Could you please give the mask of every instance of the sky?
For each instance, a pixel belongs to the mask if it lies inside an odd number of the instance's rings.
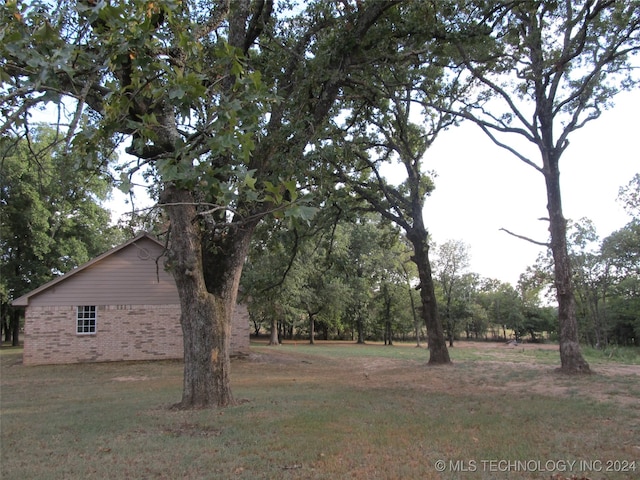
[[[493,278],[516,285],[519,277],[545,248],[514,237],[504,232],[501,228],[543,242],[548,241],[548,223],[537,219],[547,217],[544,179],[541,174],[506,151],[493,144],[478,127],[472,124],[463,124],[441,134],[426,154],[424,165],[427,171],[436,171],[435,190],[426,201],[424,219],[433,241],[438,244],[451,240],[462,240],[468,245],[471,261],[469,270],[487,278]],[[560,160],[564,217],[577,221],[586,216],[593,222],[601,240],[630,221],[617,199],[619,188],[627,184],[640,169],[640,131],[638,117],[640,109],[640,91],[619,93],[614,107],[570,136],[570,145]],[[108,205],[115,217],[132,208],[124,204],[125,196],[116,191]],[[143,192],[139,191],[135,207],[140,208],[150,205]]]
[[[504,228],[514,233],[543,242],[548,241],[548,223],[537,219],[548,216],[546,209],[546,193],[543,176],[508,152],[493,144],[479,128],[472,124],[464,124],[442,133],[425,155],[425,169],[436,171],[435,190],[427,200],[424,213],[425,222],[436,244],[451,240],[461,240],[468,244],[471,258],[470,271],[515,285],[527,266],[532,265],[544,248],[514,237],[499,229]],[[570,135],[570,144],[560,160],[561,183],[564,217],[577,221],[586,216],[593,222],[601,240],[630,221],[617,199],[619,188],[627,184],[640,169],[640,91],[619,93],[613,109],[606,111],[597,119]]]

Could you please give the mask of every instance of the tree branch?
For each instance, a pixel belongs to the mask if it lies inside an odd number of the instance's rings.
[[[500,230],[505,232],[508,234],[520,239],[527,241],[536,245],[542,246],[545,247],[550,248],[550,244],[546,242],[540,242],[532,239],[528,237],[517,234],[514,233],[504,228],[500,228]]]
[[[211,10],[206,22],[200,27],[196,33],[197,39],[201,39],[212,33],[228,16],[230,5],[230,0],[219,0]]]

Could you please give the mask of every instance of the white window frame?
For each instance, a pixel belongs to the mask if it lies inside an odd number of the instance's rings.
[[[94,305],[83,305],[77,306],[76,325],[76,335],[95,335],[97,332],[97,314],[98,308]]]

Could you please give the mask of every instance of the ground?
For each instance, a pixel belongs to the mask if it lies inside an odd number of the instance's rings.
[[[586,352],[594,374],[573,376],[558,373],[559,355],[556,345],[459,342],[450,351],[454,362],[447,366],[427,366],[428,350],[409,344],[384,345],[321,341],[312,346],[305,342],[290,342],[276,348],[254,341],[247,356],[232,360],[232,388],[239,405],[227,408],[186,411],[171,409],[181,396],[183,365],[181,361],[129,362],[28,367],[22,365],[20,350],[0,348],[1,423],[0,476],[3,480],[64,478],[69,480],[94,478],[169,479],[382,479],[568,479],[611,480],[637,478],[640,471],[640,358],[634,349],[622,360],[614,358],[622,352]],[[533,462],[511,465],[509,471],[494,471],[483,461]],[[567,461],[585,462],[571,472],[557,468]]]
[[[483,392],[492,394],[507,393],[530,393],[563,398],[572,397],[580,381],[579,377],[574,381],[559,371],[552,359],[558,351],[558,344],[521,343],[517,345],[499,342],[458,341],[451,350],[466,359],[467,351],[473,356],[474,362],[462,362],[454,360],[452,369],[456,372],[464,371],[464,375],[456,375],[455,390],[461,394],[477,394]],[[249,362],[306,366],[305,370],[315,377],[328,373],[333,382],[374,387],[390,387],[408,385],[425,392],[446,391],[452,388],[452,372],[446,367],[431,367],[425,370],[423,361],[408,362],[404,359],[385,357],[349,357],[349,369],[339,369],[344,359],[333,359],[330,366],[324,358],[321,365],[312,366],[318,361],[316,355],[290,355],[291,350],[272,349],[251,352]],[[637,376],[640,383],[640,365],[630,365],[618,363],[605,363],[593,367],[593,377],[601,379],[608,379],[612,382],[592,382],[588,391],[582,391],[581,395],[600,401],[609,401],[621,405],[637,404],[639,398],[635,395],[628,395],[609,387],[617,379]],[[337,347],[352,348],[352,342],[321,342],[320,345]],[[540,356],[542,351],[549,362],[530,362],[536,355]],[[286,342],[285,347],[295,346],[306,347],[306,342]],[[392,348],[410,349],[416,347],[409,344],[398,344]],[[353,374],[359,371],[361,375]]]

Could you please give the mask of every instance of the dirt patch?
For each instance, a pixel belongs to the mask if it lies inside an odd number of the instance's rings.
[[[145,381],[149,380],[149,377],[145,376],[121,376],[119,377],[114,377],[110,380],[117,382],[136,382]]]
[[[314,379],[342,385],[363,388],[397,389],[439,393],[481,394],[536,395],[563,398],[577,397],[612,403],[626,407],[636,406],[640,397],[640,366],[619,364],[599,364],[593,366],[594,374],[573,376],[559,373],[556,365],[523,361],[508,361],[500,353],[513,348],[556,350],[557,345],[531,344],[521,344],[514,346],[493,342],[458,342],[455,348],[472,348],[490,352],[486,359],[457,361],[447,366],[430,366],[424,361],[372,356],[334,358],[297,352],[290,348],[255,351],[250,355],[250,362],[274,365],[273,375],[285,375],[302,379],[311,375]]]
[[[631,375],[640,376],[640,366],[636,365],[612,364],[606,365],[596,365],[593,369],[596,374],[600,373],[606,375]]]
[[[204,427],[200,425],[188,423],[184,423],[176,427],[163,429],[163,432],[167,435],[174,437],[217,437],[222,433],[222,429],[211,427]]]
[[[279,365],[310,365],[322,363],[324,365],[336,363],[334,359],[329,359],[313,355],[308,355],[289,350],[282,350],[277,347],[270,347],[269,352],[261,352],[253,351],[247,356],[250,363],[259,363]]]
[[[458,341],[454,343],[454,348],[468,348],[476,350],[493,350],[502,348],[505,349],[546,350],[558,350],[558,345],[554,344],[519,342],[521,343],[505,342],[479,341]]]

